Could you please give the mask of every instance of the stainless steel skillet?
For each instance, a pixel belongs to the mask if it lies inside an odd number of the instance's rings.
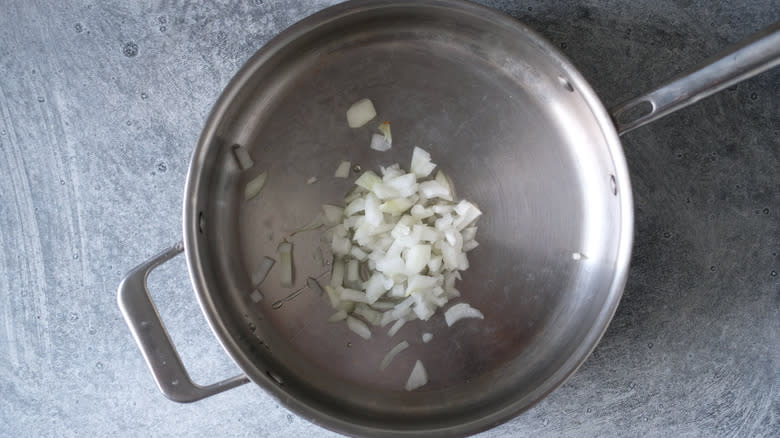
[[[569,377],[594,348],[617,308],[627,274],[633,231],[633,210],[629,177],[618,136],[778,63],[780,56],[780,33],[777,25],[698,70],[608,112],[578,71],[551,45],[517,21],[485,8],[460,1],[352,1],[323,11],[291,27],[259,51],[232,80],[216,104],[194,152],[184,193],[184,245],[176,246],[130,272],[120,287],[119,304],[163,393],[178,401],[193,401],[253,380],[298,414],[320,425],[350,435],[465,435],[495,426],[533,405]],[[325,299],[304,288],[294,299],[284,300],[311,276],[327,275],[328,268],[315,256],[320,242],[316,233],[295,237],[296,288],[280,288],[273,272],[262,288],[266,299],[257,305],[249,299],[251,270],[293,229],[308,222],[323,202],[338,202],[350,185],[328,178],[342,158],[358,163],[365,169],[408,160],[414,144],[426,148],[453,179],[459,196],[476,201],[485,212],[471,266],[459,287],[470,303],[482,310],[487,319],[447,328],[441,318],[405,328],[391,339],[380,332],[368,343],[340,326],[326,323],[330,310]],[[216,336],[246,375],[206,387],[190,382],[147,293],[144,279],[151,269],[184,250],[198,301]],[[382,118],[393,121],[394,149],[381,155],[367,148],[367,131],[348,129],[343,116],[347,106],[364,96],[373,99]],[[244,204],[241,195],[245,182],[256,174],[239,172],[230,152],[235,143],[250,149],[257,171],[269,170],[270,179],[259,200]],[[402,388],[414,360],[424,360],[431,383],[410,394]],[[376,367],[387,350],[403,338],[413,345],[382,374]],[[434,342],[422,345],[420,333],[434,332]],[[321,182],[310,187],[305,180],[316,175]]]

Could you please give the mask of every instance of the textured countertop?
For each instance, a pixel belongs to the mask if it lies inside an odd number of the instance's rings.
[[[332,0],[266,0],[223,2],[147,1],[4,1],[0,19],[0,436],[335,436],[289,413],[255,385],[247,385],[191,405],[171,403],[158,392],[116,305],[116,287],[125,271],[181,238],[181,198],[189,157],[211,105],[241,64],[264,43],[292,23],[331,4]],[[775,69],[623,137],[636,200],[636,236],[630,276],[622,303],[604,339],[577,374],[531,411],[481,436],[780,436],[780,121],[780,69]],[[591,1],[485,1],[521,20],[558,45],[572,59],[608,106],[644,91],[780,18],[777,0],[734,2],[691,0]],[[153,273],[150,286],[161,314],[195,381],[208,383],[239,372],[209,330],[192,293],[182,256]]]

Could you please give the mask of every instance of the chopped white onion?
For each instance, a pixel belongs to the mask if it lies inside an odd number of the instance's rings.
[[[427,343],[431,341],[433,338],[433,334],[431,333],[423,333],[422,336],[422,341],[423,343]]]
[[[266,182],[267,176],[267,171],[264,171],[256,177],[251,180],[246,184],[244,192],[244,197],[245,201],[249,201],[258,195],[262,190]]]
[[[347,312],[343,310],[339,310],[329,317],[328,320],[330,322],[336,322],[340,321],[345,320],[348,316]]]
[[[371,120],[376,117],[376,111],[371,100],[365,98],[353,103],[346,113],[347,120],[349,127],[354,128],[361,127]]]
[[[422,178],[427,177],[433,171],[436,166],[435,164],[431,162],[431,157],[428,152],[416,146],[413,151],[411,162],[410,169],[417,177]]]
[[[355,180],[356,187],[344,198],[346,207],[324,206],[321,219],[332,227],[324,234],[330,241],[334,258],[330,284],[325,287],[332,306],[337,312],[330,319],[346,318],[349,328],[362,336],[372,336],[367,324],[388,327],[387,334],[392,338],[408,321],[428,320],[452,299],[461,296],[454,283],[461,278],[460,271],[468,268],[469,262],[466,252],[477,247],[475,222],[482,213],[475,204],[464,200],[455,203],[453,185],[448,176],[440,169],[433,178],[432,173],[436,167],[426,150],[414,148],[411,172],[406,172],[397,164],[381,168],[381,177],[369,169]],[[461,318],[485,318],[480,311],[463,303],[450,307],[444,315],[449,326]],[[422,337],[425,344],[432,339],[432,334],[426,332]]]
[[[283,287],[292,287],[293,283],[292,249],[292,244],[288,242],[281,242],[277,249],[280,259],[280,285]]]
[[[386,141],[391,144],[392,142],[391,126],[389,121],[385,121],[378,126],[378,130],[382,133]]]
[[[349,286],[355,286],[359,281],[359,262],[354,259],[348,261],[347,266],[346,284]]]
[[[381,362],[379,367],[381,371],[384,371],[389,365],[396,355],[403,351],[409,347],[409,343],[404,340],[392,348],[385,356]]]
[[[368,299],[366,295],[363,291],[348,288],[340,287],[342,288],[337,288],[341,301],[351,301],[357,303],[368,303]]]
[[[417,360],[412,370],[405,386],[406,391],[411,391],[416,389],[428,383],[428,379],[427,374],[425,369],[421,361]]]
[[[323,204],[322,208],[327,225],[335,225],[341,223],[344,212],[344,208],[331,205],[327,204]]]
[[[363,322],[353,317],[350,316],[346,318],[346,322],[349,329],[364,339],[371,339],[371,334],[370,330],[367,325]]]
[[[266,256],[261,261],[257,268],[252,274],[252,282],[253,286],[257,287],[264,281],[271,269],[275,262],[275,260],[271,258]]]
[[[350,170],[351,166],[351,162],[347,161],[341,161],[334,174],[334,177],[339,178],[347,178],[349,175]]]
[[[377,310],[390,310],[394,308],[395,307],[395,303],[394,302],[386,301],[377,301],[369,305],[373,308]]]
[[[253,167],[254,163],[250,156],[248,152],[243,146],[239,145],[233,145],[233,152],[240,169],[244,171],[252,167]]]
[[[353,313],[364,318],[366,322],[367,322],[375,326],[380,326],[383,314],[371,308],[367,305],[363,303],[360,303],[355,306]]]
[[[370,192],[376,184],[382,184],[382,179],[377,175],[373,172],[369,170],[363,173],[355,182],[355,184]]]
[[[403,326],[406,322],[406,320],[404,319],[398,319],[394,324],[388,331],[388,335],[391,337],[395,335]]]
[[[389,150],[392,146],[385,136],[378,134],[374,133],[371,138],[370,147],[372,149],[382,152]]]
[[[345,272],[345,266],[343,260],[337,258],[333,261],[330,280],[330,285],[334,287],[341,286],[343,285]]]
[[[307,180],[307,184],[309,185],[313,184],[318,180],[316,176],[313,176]]]
[[[263,295],[256,289],[254,289],[250,295],[250,299],[251,299],[253,303],[257,303],[263,299]]]
[[[366,252],[361,249],[357,246],[353,246],[351,249],[349,254],[359,261],[363,261],[367,260],[368,256]]]
[[[380,209],[380,204],[378,198],[371,193],[369,193],[365,199],[365,219],[368,224],[373,226],[377,226],[382,222],[383,218],[382,213]]]
[[[348,217],[353,215],[364,210],[365,208],[365,198],[357,198],[348,204],[344,211],[344,215]]]
[[[465,303],[459,303],[450,307],[445,313],[445,320],[448,326],[452,326],[456,322],[464,318],[471,318],[484,319],[484,315],[478,310]]]

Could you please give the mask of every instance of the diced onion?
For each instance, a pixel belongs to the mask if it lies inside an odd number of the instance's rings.
[[[288,242],[281,242],[277,249],[280,259],[280,269],[279,273],[280,279],[280,285],[283,287],[292,287],[293,283],[292,249],[292,244]]]
[[[245,201],[249,201],[258,195],[262,190],[266,182],[267,176],[267,171],[264,171],[256,177],[251,180],[246,184],[244,192],[244,197]]]
[[[349,175],[350,170],[351,166],[351,162],[347,161],[341,161],[334,174],[334,177],[339,178],[347,178]]]
[[[429,176],[436,166],[435,164],[431,162],[431,157],[428,152],[416,146],[413,151],[411,162],[410,169],[418,178],[423,178]]]
[[[234,145],[233,150],[234,156],[241,170],[246,170],[253,167],[254,163],[250,156],[248,152],[243,146],[239,145]]]
[[[392,141],[391,126],[389,121],[384,122],[378,126],[378,130],[382,133],[385,139],[388,143],[392,143]]]
[[[356,185],[363,188],[368,191],[371,192],[376,184],[382,184],[382,179],[377,175],[373,172],[369,170],[363,173],[355,182]]]
[[[363,317],[367,322],[375,326],[380,326],[382,318],[382,313],[379,312],[371,308],[367,305],[362,303],[356,305],[353,314]]]
[[[346,318],[346,322],[349,329],[364,339],[371,339],[371,334],[370,330],[367,325],[363,322],[353,317],[350,316]]]
[[[266,256],[261,261],[257,268],[252,274],[252,282],[253,286],[257,287],[264,281],[271,269],[275,262],[275,260],[271,258]]]
[[[376,133],[371,136],[370,148],[378,151],[383,152],[389,150],[392,146],[385,136]]]
[[[329,317],[328,320],[330,322],[336,322],[341,321],[346,319],[348,315],[346,311],[342,310],[339,310]]]
[[[346,285],[353,286],[359,282],[359,263],[356,259],[351,259],[347,264]]]
[[[343,260],[337,258],[333,261],[332,268],[331,272],[330,285],[334,287],[341,286],[343,285],[345,272],[345,266]]]
[[[398,319],[394,324],[388,331],[388,335],[392,337],[393,336],[405,325],[406,321],[405,319]]]
[[[317,177],[315,175],[307,180],[307,184],[310,185],[316,182],[317,181]]]
[[[417,360],[412,370],[405,386],[406,391],[411,391],[416,389],[428,383],[428,379],[427,374],[425,369],[421,361]]]
[[[326,222],[329,225],[335,225],[341,223],[342,217],[344,212],[344,208],[339,207],[327,204],[323,204],[322,207]]]
[[[448,326],[451,326],[461,319],[468,318],[484,319],[484,315],[478,310],[465,303],[459,303],[450,307],[445,313],[445,320]]]
[[[409,343],[404,340],[392,348],[385,356],[381,362],[379,367],[381,371],[384,371],[389,365],[396,355],[403,351],[409,347]]]
[[[349,127],[354,128],[358,128],[364,125],[371,120],[376,117],[376,111],[371,100],[365,98],[356,102],[347,110],[346,115]]]
[[[408,322],[416,320],[428,321],[439,309],[445,309],[449,300],[460,296],[455,283],[462,278],[459,272],[470,267],[466,252],[477,247],[475,221],[483,214],[476,205],[466,200],[454,201],[453,181],[441,170],[432,175],[436,167],[427,151],[416,147],[412,155],[411,171],[407,172],[397,164],[381,168],[381,177],[372,171],[365,171],[355,181],[356,186],[344,199],[344,208],[331,205],[324,205],[321,219],[331,227],[324,235],[329,239],[334,259],[330,282],[325,288],[335,313],[329,320],[345,319],[350,330],[367,339],[372,335],[367,324],[389,328],[386,333],[392,338]],[[443,313],[447,324],[451,325],[463,318],[484,318],[482,312],[462,302],[450,307]],[[427,383],[427,374],[418,360],[406,388],[412,390]],[[379,366],[384,369],[402,349],[409,347],[405,340],[391,350]],[[423,343],[431,342],[433,335],[425,332],[422,336]]]

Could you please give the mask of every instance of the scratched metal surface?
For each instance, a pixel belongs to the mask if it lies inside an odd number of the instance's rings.
[[[189,156],[211,104],[242,63],[267,40],[297,20],[335,2],[330,0],[261,0],[205,5],[176,1],[112,2],[5,2],[0,13],[0,415],[0,436],[334,436],[292,415],[252,384],[195,404],[178,406],[159,395],[116,307],[115,290],[123,272],[180,238],[180,200]],[[600,346],[573,378],[531,411],[482,436],[777,436],[780,432],[780,176],[780,71],[776,69],[623,137],[634,186],[637,231],[630,276],[620,309]],[[484,1],[522,20],[563,48],[609,106],[638,93],[780,18],[776,0],[745,1],[738,7],[726,1],[640,1],[621,3],[602,1],[546,2]],[[154,273],[150,284],[161,313],[195,380],[206,383],[235,374],[237,369],[219,347],[199,311],[189,285],[182,257]]]

